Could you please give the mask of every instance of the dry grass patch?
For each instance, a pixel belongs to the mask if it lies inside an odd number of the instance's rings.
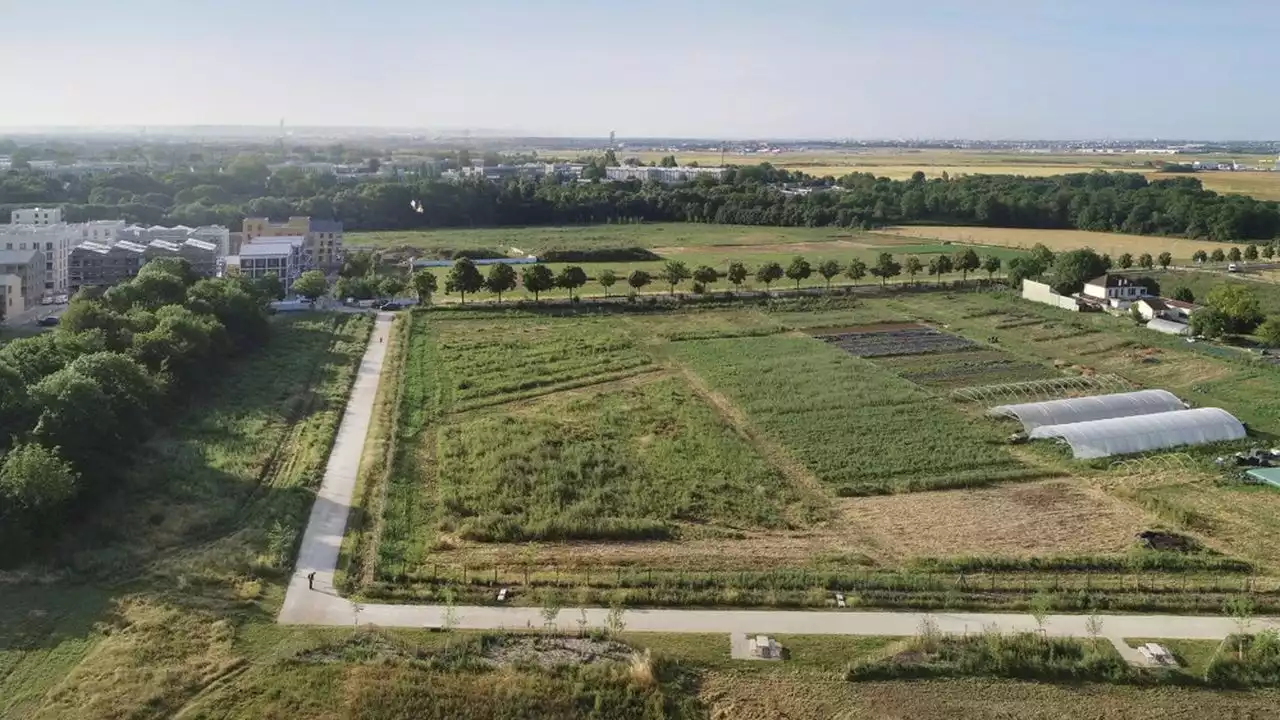
[[[875,545],[898,561],[910,558],[970,554],[1027,557],[1036,555],[1120,552],[1132,544],[1134,534],[1143,528],[1143,514],[1134,508],[1080,488],[1066,480],[1002,486],[987,489],[923,493],[842,500],[839,507],[845,521],[868,529]]]
[[[714,672],[705,676],[700,692],[713,720],[777,720],[781,718],[826,718],[841,720],[986,720],[997,718],[1028,720],[1115,720],[1198,720],[1209,717],[1234,718],[1262,718],[1274,716],[1280,693],[1272,690],[1234,693],[1175,687],[1149,688],[1092,684],[1068,685],[975,679],[852,683],[811,675]]]
[[[1141,236],[1091,231],[945,226],[903,226],[887,228],[881,231],[887,234],[968,244],[1029,248],[1040,242],[1055,252],[1091,247],[1097,251],[1109,253],[1114,257],[1126,252],[1136,255],[1145,252],[1154,254],[1166,251],[1171,252],[1177,262],[1188,261],[1197,250],[1209,252],[1226,247],[1220,243],[1173,237]]]

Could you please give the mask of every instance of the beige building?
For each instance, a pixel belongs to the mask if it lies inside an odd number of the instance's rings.
[[[39,250],[30,249],[20,251],[0,250],[0,300],[3,304],[3,314],[7,319],[39,305],[44,292],[45,270],[43,255]]]
[[[303,216],[294,216],[285,223],[273,223],[267,218],[245,218],[241,238],[241,247],[251,244],[256,238],[287,237],[299,236],[304,238],[302,263],[305,267],[313,267],[325,270],[336,270],[343,262],[343,226],[341,222],[318,220]]]
[[[11,211],[11,225],[37,225],[42,226],[62,224],[62,212],[60,208],[49,208],[25,208]]]

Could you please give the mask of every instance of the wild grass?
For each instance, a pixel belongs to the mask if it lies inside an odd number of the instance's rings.
[[[1131,679],[1133,672],[1107,641],[1089,641],[1070,638],[1045,637],[1035,633],[1002,634],[995,632],[983,633],[964,637],[933,634],[925,634],[907,641],[898,653],[879,661],[864,661],[850,665],[845,676],[849,681],[966,676],[988,676],[1028,680],[1077,682],[1087,680],[1117,682]]]
[[[797,491],[680,379],[667,378],[615,388],[606,393],[583,392],[549,400],[521,412],[461,418],[441,428],[437,449],[439,501],[443,529],[471,540],[510,542],[537,540],[602,539],[627,540],[667,538],[678,532],[677,523],[715,524],[731,527],[779,528],[788,525],[783,511],[799,499]]]
[[[754,422],[792,451],[818,478],[844,496],[983,485],[997,480],[1027,477],[1036,474],[1007,452],[994,435],[972,424],[947,403],[922,391],[915,385],[874,365],[814,339],[785,336],[686,342],[673,345],[671,353],[739,405]]]
[[[446,322],[434,327],[439,357],[444,364],[440,375],[449,379],[438,387],[446,407],[459,410],[534,396],[552,390],[634,374],[650,364],[650,360],[636,345],[629,335],[605,319],[548,318],[543,320],[452,323]]]

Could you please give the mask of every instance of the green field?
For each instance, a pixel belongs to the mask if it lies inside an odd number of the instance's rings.
[[[460,251],[486,251],[499,255],[518,256],[568,250],[599,253],[638,248],[651,255],[649,259],[577,262],[591,279],[578,295],[601,296],[606,291],[595,282],[601,270],[611,269],[621,278],[611,291],[615,295],[629,293],[625,278],[636,269],[658,275],[667,260],[683,261],[690,270],[703,264],[715,268],[722,276],[709,290],[733,289],[724,276],[731,262],[744,262],[752,273],[763,263],[778,262],[785,268],[795,256],[804,256],[814,267],[813,275],[799,286],[813,288],[827,285],[816,269],[819,262],[830,259],[845,264],[856,258],[871,266],[881,252],[891,252],[900,263],[913,254],[926,266],[932,256],[953,254],[970,246],[942,241],[934,242],[839,228],[781,228],[746,226],[654,223],[598,226],[351,233],[345,240],[350,247],[368,247],[392,252],[401,261],[411,256],[448,257]],[[1006,262],[1025,253],[1019,249],[987,246],[973,246],[981,257],[993,255]],[[913,279],[904,274],[889,281],[893,283],[928,283],[937,280],[922,273]],[[656,278],[644,292],[662,292],[670,289]],[[521,287],[503,297],[533,299]],[[751,276],[743,285],[743,289],[766,289]],[[443,289],[448,268],[433,268]],[[957,272],[941,276],[944,281],[960,281],[965,275]],[[852,281],[842,275],[833,279],[834,286],[852,285]],[[555,272],[572,263],[550,261],[546,263]],[[793,282],[784,278],[772,286],[776,288],[796,287]],[[479,300],[497,299],[485,291],[474,295]],[[676,290],[690,293],[692,281],[686,281]],[[553,290],[546,297],[564,297],[565,290]],[[871,284],[879,281],[869,275],[858,284]],[[968,278],[987,278],[985,271],[977,271]],[[440,300],[453,299],[441,293]]]
[[[817,340],[784,336],[687,342],[675,344],[671,352],[739,404],[762,427],[791,450],[822,481],[843,497],[883,492],[967,486],[1037,474],[1000,447],[998,436],[973,425],[946,403],[920,390],[917,386]]]

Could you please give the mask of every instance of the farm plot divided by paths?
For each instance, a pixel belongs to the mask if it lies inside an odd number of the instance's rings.
[[[1015,459],[992,429],[973,424],[945,400],[862,359],[811,338],[787,335],[683,342],[672,345],[671,354],[738,405],[761,428],[786,447],[820,479],[840,495],[851,496],[981,485],[996,481],[1032,477],[1042,473]]]
[[[910,325],[878,327],[873,325],[865,328],[852,328],[842,331],[826,332],[814,330],[813,335],[819,339],[836,346],[855,356],[864,358],[951,352],[972,348],[976,345],[970,340],[920,325]]]

